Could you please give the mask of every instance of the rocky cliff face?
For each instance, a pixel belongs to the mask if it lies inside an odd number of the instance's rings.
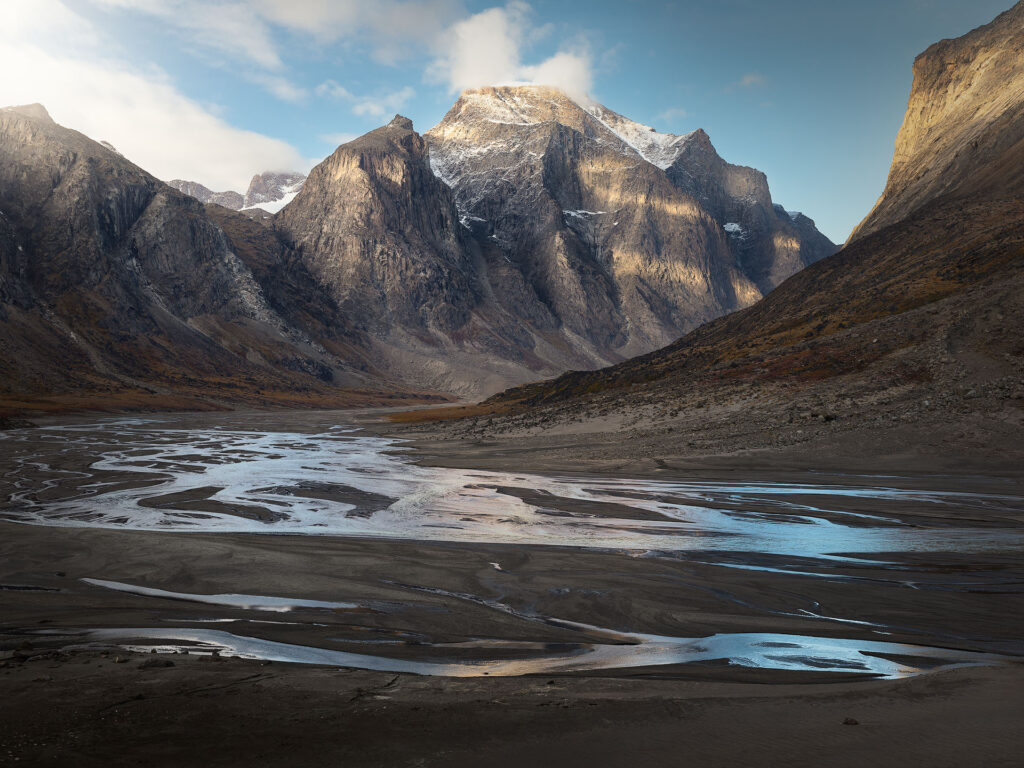
[[[589,360],[569,346],[559,347],[541,337],[545,330],[557,336],[558,325],[493,247],[477,244],[459,220],[450,189],[433,174],[428,163],[427,146],[408,119],[398,116],[389,124],[343,146],[313,170],[298,197],[275,218],[274,224],[320,285],[325,286],[345,317],[371,340],[372,358],[398,377],[451,391],[478,392],[499,387],[503,381],[530,379],[533,371],[557,369],[570,361],[586,364]]]
[[[764,294],[799,270],[835,252],[837,247],[816,229],[813,220],[797,212],[787,212],[782,206],[773,204],[766,175],[755,169],[728,163],[719,156],[705,131],[697,130],[680,143],[665,171],[672,182],[680,189],[694,197],[728,233],[731,247],[740,268]]]
[[[874,209],[851,236],[851,242],[903,219],[935,198],[979,194],[1017,194],[1024,188],[1024,91],[1024,3],[1019,3],[989,24],[955,40],[944,40],[930,47],[915,60],[913,85],[903,126],[898,134],[893,162],[885,189]]]
[[[816,259],[830,248],[808,219],[774,208],[763,173],[722,162],[705,134],[663,135],[594,104],[581,105],[554,88],[486,88],[465,93],[437,127],[422,137],[404,117],[341,147],[305,177],[301,174],[257,174],[244,197],[180,180],[165,186],[111,150],[58,126],[33,107],[3,111],[0,241],[0,298],[9,312],[25,310],[33,319],[1,348],[11,372],[8,385],[43,391],[48,361],[76,355],[61,371],[89,370],[99,381],[139,387],[176,376],[309,387],[376,381],[478,396],[574,368],[597,368],[664,345],[692,327],[755,302],[784,275]],[[46,345],[29,339],[46,334]],[[33,344],[47,353],[28,354]]]
[[[228,398],[255,396],[260,389],[327,393],[326,382],[360,381],[356,366],[334,355],[306,329],[288,321],[267,295],[280,285],[263,286],[223,228],[214,223],[199,202],[163,184],[112,151],[78,133],[56,125],[41,107],[0,109],[0,395],[73,395],[107,393],[173,397],[184,391]],[[344,322],[332,317],[327,341],[345,332]],[[274,275],[274,281],[295,284],[295,270]]]
[[[756,301],[763,292],[737,263],[738,238],[636,146],[668,168],[693,138],[660,135],[596,106],[585,109],[558,90],[534,87],[486,89],[464,93],[442,123],[422,137],[399,115],[388,125],[343,146],[313,170],[293,202],[276,215],[273,224],[353,324],[373,340],[373,357],[399,378],[470,396],[572,367],[596,367],[656,348],[703,322]],[[763,217],[798,243],[791,261],[769,257],[777,273],[800,265],[799,230],[788,218],[780,225],[761,175]],[[731,201],[744,191],[731,188],[720,196]]]
[[[592,102],[578,103],[556,89],[529,86],[474,89],[463,94],[439,125],[427,133],[434,169],[453,186],[461,213],[500,242],[509,243],[510,259],[525,253],[547,253],[531,277],[542,289],[546,268],[563,251],[573,251],[578,261],[600,264],[611,279],[596,309],[606,318],[619,314],[638,337],[624,339],[623,353],[631,354],[652,348],[713,317],[751,303],[795,271],[836,249],[808,220],[798,223],[774,209],[764,173],[723,162],[702,130],[680,136],[659,133]],[[568,305],[569,313],[578,317],[578,307]],[[525,242],[520,232],[533,230]]]
[[[252,208],[259,207],[272,213],[276,213],[293,199],[302,187],[306,178],[304,174],[296,172],[265,172],[255,175],[251,180],[243,201],[243,208]]]

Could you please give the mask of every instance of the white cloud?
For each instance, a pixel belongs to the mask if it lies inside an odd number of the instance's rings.
[[[524,49],[537,40],[552,33],[550,25],[535,28],[531,22],[531,7],[523,2],[512,2],[505,6],[488,9],[457,22],[441,39],[437,49],[443,52],[433,62],[430,72],[434,78],[444,81],[452,92],[480,86],[528,83],[558,87],[578,98],[586,96],[592,87],[593,62],[589,50],[583,45],[563,49],[549,58],[535,64],[524,64],[523,58]]]
[[[371,3],[364,0],[253,0],[252,5],[263,18],[280,26],[307,34],[323,44],[342,39],[360,37],[369,43],[375,59],[384,63],[392,63],[407,56],[417,48],[429,47],[452,22],[465,14],[458,0],[377,0]]]
[[[591,90],[594,65],[587,45],[563,46],[554,56],[542,61],[525,61],[524,52],[555,32],[554,24],[533,24],[531,6],[518,0],[468,16],[458,0],[282,0],[87,0],[102,7],[151,15],[179,33],[192,47],[241,66],[255,68],[256,74],[242,74],[285,101],[299,102],[306,98],[305,90],[286,79],[286,45],[295,34],[322,45],[344,41],[367,47],[376,60],[390,65],[410,56],[427,54],[433,57],[427,76],[456,92],[465,88],[499,84],[531,83],[557,86],[580,98]],[[367,103],[359,114],[382,115],[376,101]]]
[[[246,78],[263,87],[273,95],[281,100],[297,104],[305,102],[309,96],[308,91],[304,88],[295,85],[286,78],[270,74],[254,73],[245,76]]]
[[[184,34],[189,42],[237,61],[274,71],[283,70],[283,46],[274,29],[300,33],[320,44],[358,38],[369,45],[374,57],[383,63],[393,63],[415,51],[433,43],[450,23],[464,13],[456,0],[338,0],[89,0],[93,4],[110,9],[148,14]]]
[[[358,115],[380,118],[396,113],[415,95],[415,91],[410,87],[406,87],[398,91],[384,94],[379,97],[367,97],[359,100],[353,108],[353,112]]]
[[[572,52],[564,51],[558,53],[537,65],[524,67],[522,71],[528,81],[533,83],[560,87],[568,93],[578,98],[586,97],[592,89],[592,67],[589,55],[585,52]]]
[[[247,61],[264,69],[279,70],[284,66],[269,27],[249,2],[210,0],[91,0],[96,4],[107,8],[141,12],[157,17],[164,24],[185,32],[189,41],[203,47],[216,50],[235,58]]]
[[[354,114],[365,117],[380,118],[397,113],[415,94],[414,88],[408,86],[396,91],[386,92],[374,95],[362,96],[357,96],[335,81],[329,80],[318,85],[315,91],[318,96],[329,98],[338,101],[351,103],[351,109]]]
[[[306,169],[306,162],[289,143],[237,128],[179,91],[165,74],[151,69],[142,70],[116,55],[116,44],[59,0],[33,0],[31,4],[0,3],[0,71],[18,75],[0,79],[0,105],[42,102],[56,121],[96,139],[108,140],[128,158],[161,179],[180,178],[195,180],[215,190],[245,188],[253,173],[264,169]]]
[[[346,101],[355,100],[356,97],[346,88],[333,80],[329,80],[322,83],[316,87],[315,91],[318,96],[329,98],[339,101]]]

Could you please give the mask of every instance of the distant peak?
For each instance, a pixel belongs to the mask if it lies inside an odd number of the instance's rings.
[[[54,122],[48,112],[42,104],[36,103],[33,104],[9,107],[2,111],[14,112],[25,117],[47,123],[52,123]]]
[[[395,127],[406,130],[413,130],[413,124],[412,120],[397,113],[394,118],[388,123],[388,127]]]

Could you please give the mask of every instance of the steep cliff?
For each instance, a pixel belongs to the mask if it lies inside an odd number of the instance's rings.
[[[947,197],[1019,195],[1024,189],[1024,3],[1018,3],[993,21],[963,37],[934,44],[915,60],[913,84],[905,119],[897,138],[893,161],[886,187],[876,206],[851,236],[851,242],[903,219],[933,199]]]

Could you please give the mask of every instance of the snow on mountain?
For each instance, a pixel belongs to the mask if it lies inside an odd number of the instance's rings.
[[[696,132],[680,135],[658,132],[652,127],[633,121],[618,114],[595,102],[581,104],[582,108],[599,121],[650,163],[664,170],[674,163]]]
[[[305,182],[306,175],[296,172],[265,172],[253,176],[247,191],[244,195],[234,191],[214,192],[198,182],[176,179],[166,182],[171,186],[180,191],[205,203],[214,203],[233,210],[262,210],[274,215],[295,198]]]
[[[242,210],[260,208],[271,213],[276,213],[292,200],[301,189],[306,179],[306,175],[296,172],[265,172],[254,176],[245,195]]]

